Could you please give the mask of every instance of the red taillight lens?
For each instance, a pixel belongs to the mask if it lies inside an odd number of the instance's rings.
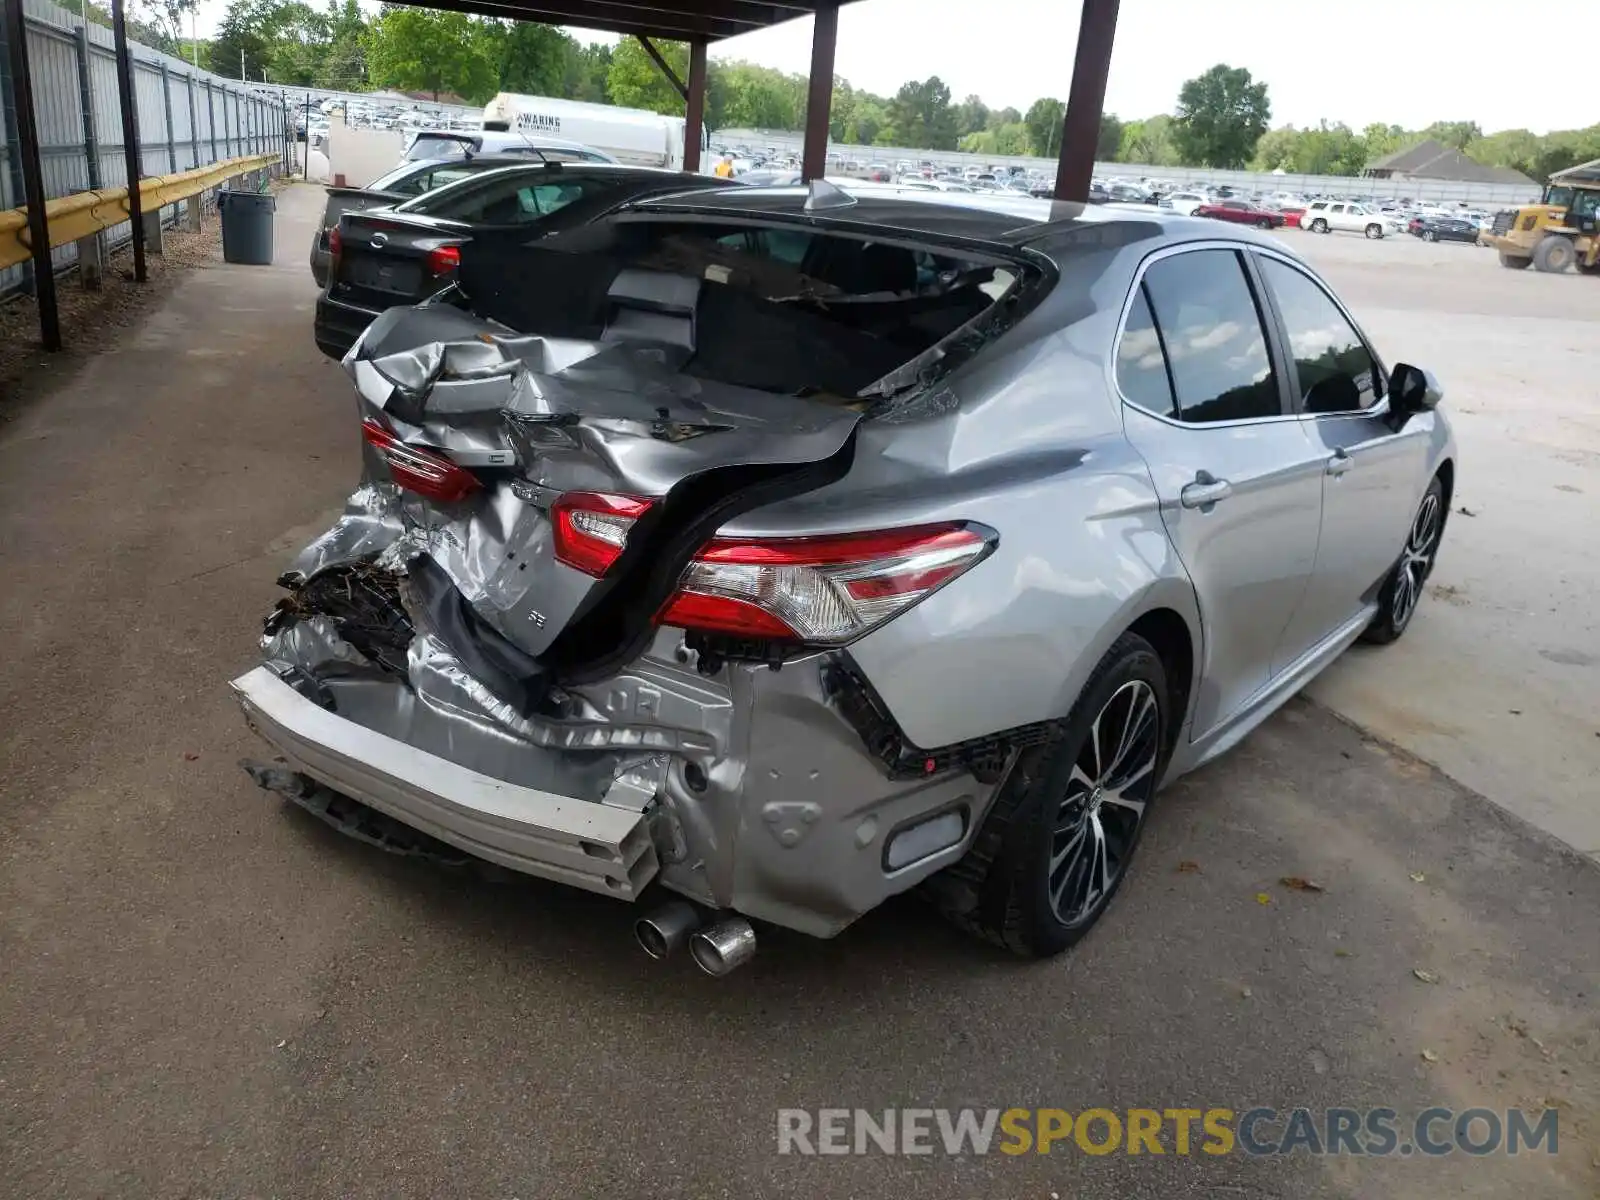
[[[437,246],[428,252],[425,258],[426,269],[436,277],[452,273],[459,267],[461,260],[460,248],[454,245]]]
[[[342,253],[342,238],[338,225],[328,228],[327,235],[327,246],[331,257],[337,259]]]
[[[557,560],[596,578],[602,577],[623,552],[629,531],[637,519],[648,511],[653,502],[648,499],[606,493],[572,492],[561,495],[551,507],[551,516],[554,527],[554,549]]]
[[[407,446],[376,421],[369,419],[362,424],[364,440],[376,448],[388,465],[393,481],[401,487],[437,501],[455,504],[481,487],[477,477],[442,455]]]
[[[877,532],[820,537],[712,541],[693,559],[680,580],[678,590],[657,616],[658,623],[692,629],[826,645],[844,644],[904,612],[987,556],[998,540],[992,532],[962,524],[943,524]]]

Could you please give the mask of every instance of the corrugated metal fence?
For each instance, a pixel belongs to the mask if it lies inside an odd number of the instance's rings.
[[[33,97],[47,199],[127,183],[112,29],[85,23],[79,13],[44,0],[24,0],[24,24],[34,89]],[[216,76],[143,45],[129,43],[143,174],[167,174],[233,157],[279,151],[286,147],[286,111],[281,99],[254,86]],[[0,201],[0,210],[22,206],[24,193],[6,46],[13,33],[0,15]],[[26,282],[27,266],[0,271],[0,294],[17,288]],[[58,270],[74,262],[76,248],[69,244],[52,252]],[[128,241],[131,227],[125,222],[106,233],[113,246]],[[167,211],[176,220],[176,205]]]

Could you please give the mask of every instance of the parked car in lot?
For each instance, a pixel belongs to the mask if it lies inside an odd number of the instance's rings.
[[[330,256],[328,248],[329,236],[344,213],[396,205],[474,174],[511,166],[528,166],[529,154],[511,155],[480,155],[472,158],[426,159],[406,162],[363,187],[328,187],[324,213],[314,237],[310,257],[311,270],[319,287],[326,287]]]
[[[1411,219],[1408,225],[1408,232],[1427,241],[1462,241],[1476,244],[1479,239],[1480,229],[1477,222],[1464,218],[1445,216],[1422,216]]]
[[[1201,192],[1191,191],[1175,191],[1162,197],[1160,207],[1171,210],[1178,215],[1191,216],[1195,209],[1211,202],[1210,197]]]
[[[735,186],[732,182],[656,168],[556,163],[510,167],[475,175],[387,209],[344,213],[329,237],[330,262],[327,283],[315,309],[314,333],[317,346],[328,356],[340,359],[377,314],[393,306],[414,304],[434,294],[453,280],[463,244],[474,237],[516,242],[587,221],[635,197],[693,187]]]
[[[1337,230],[1363,233],[1368,239],[1380,239],[1397,226],[1396,221],[1363,204],[1344,201],[1316,200],[1309,203],[1299,219],[1300,228],[1319,233],[1329,233]]]
[[[1283,214],[1275,210],[1262,207],[1256,203],[1239,200],[1228,199],[1212,203],[1201,204],[1191,210],[1191,216],[1201,217],[1270,229],[1283,227],[1285,221]]]
[[[1311,266],[1255,232],[1118,209],[1061,210],[1030,200],[813,184],[811,189],[727,189],[642,198],[538,240],[461,242],[457,289],[424,306],[388,309],[344,362],[356,392],[364,476],[339,519],[296,558],[263,639],[264,662],[232,683],[249,721],[283,760],[249,767],[257,779],[327,819],[401,853],[480,858],[625,900],[662,896],[639,919],[639,941],[657,957],[686,943],[702,968],[723,975],[755,952],[755,920],[829,937],[889,896],[920,885],[954,921],[1026,956],[1059,953],[1097,923],[1127,874],[1158,788],[1230,748],[1358,638],[1392,642],[1412,621],[1450,512],[1456,453],[1431,375],[1384,359]]]

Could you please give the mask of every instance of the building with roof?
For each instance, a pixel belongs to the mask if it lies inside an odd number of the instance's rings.
[[[1534,181],[1514,169],[1487,166],[1452,148],[1432,139],[1426,139],[1410,147],[1369,162],[1361,174],[1369,178],[1407,180],[1434,180],[1475,183],[1534,185]]]

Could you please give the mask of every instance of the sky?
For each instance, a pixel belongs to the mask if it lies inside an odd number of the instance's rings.
[[[1492,10],[1453,0],[1340,0],[1328,6],[1282,0],[1122,0],[1105,109],[1127,120],[1172,110],[1181,83],[1218,63],[1241,66],[1269,85],[1273,125],[1342,121],[1358,129],[1375,120],[1418,129],[1436,120],[1476,120],[1486,131],[1582,127],[1600,121],[1600,106],[1585,71],[1550,69],[1545,55],[1512,52],[1485,27]],[[859,88],[891,95],[907,80],[939,74],[957,100],[976,92],[989,106],[1025,108],[1039,96],[1067,97],[1079,15],[1075,0],[858,0],[841,8],[835,73]],[[738,58],[797,74],[808,72],[812,20],[804,18],[713,45],[712,56]],[[201,0],[198,24],[202,37],[214,28],[226,6],[224,0]],[[615,40],[589,31],[572,30],[582,40]]]

